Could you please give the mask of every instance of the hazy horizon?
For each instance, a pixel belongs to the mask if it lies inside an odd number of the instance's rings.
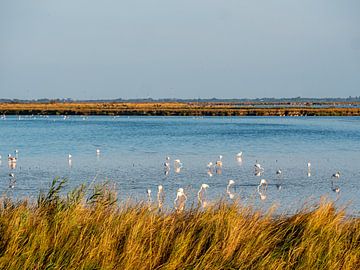
[[[199,0],[169,1],[162,0],[146,1],[142,0],[122,1],[48,1],[0,1],[0,98],[18,99],[69,98],[80,100],[100,99],[173,98],[185,99],[198,98],[240,99],[244,98],[285,97],[339,97],[358,96],[360,92],[360,1],[346,0],[339,2],[334,0],[302,1],[275,0],[271,1],[249,0],[239,1]]]

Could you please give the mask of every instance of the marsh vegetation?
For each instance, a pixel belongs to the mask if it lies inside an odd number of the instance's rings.
[[[115,192],[109,184],[101,184],[89,189],[82,185],[65,195],[61,189],[67,181],[55,179],[47,192],[41,192],[36,203],[25,200],[14,202],[6,198],[2,199],[0,210],[0,269],[7,269],[358,269],[360,265],[360,218],[347,216],[343,209],[336,209],[333,203],[323,200],[318,205],[304,208],[291,215],[276,215],[271,211],[263,212],[241,205],[241,201],[231,204],[221,201],[205,209],[190,207],[180,212],[169,210],[159,212],[156,206],[145,203],[118,202]]]

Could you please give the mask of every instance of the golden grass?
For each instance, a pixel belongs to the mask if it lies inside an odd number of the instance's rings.
[[[104,103],[96,102],[76,103],[0,103],[0,114],[34,114],[57,115],[65,114],[72,115],[148,115],[201,116],[285,116],[300,116],[304,115],[315,116],[360,116],[360,108],[335,108],[330,104],[323,104],[329,106],[323,108],[305,107],[300,104],[296,107],[285,107],[281,107],[281,104],[276,108],[270,106],[266,108],[253,107],[254,104],[244,104],[240,107],[234,103],[210,103],[202,102],[198,103],[174,102],[152,102],[134,103],[118,102],[120,103],[108,102]]]
[[[221,202],[205,210],[193,208],[180,213],[173,212],[159,213],[154,205],[151,210],[146,204],[117,204],[115,194],[106,185],[98,186],[85,201],[85,187],[82,186],[65,196],[58,195],[64,182],[55,180],[48,194],[40,194],[37,204],[31,204],[25,201],[14,203],[4,198],[0,210],[0,269],[7,269],[360,269],[360,219],[346,216],[344,211],[335,209],[333,203],[324,201],[312,210],[304,209],[290,216],[259,212],[247,207]]]

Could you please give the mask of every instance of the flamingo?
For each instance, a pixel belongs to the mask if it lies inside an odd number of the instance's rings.
[[[151,193],[151,189],[147,189],[147,191],[148,203],[151,204],[152,202]]]
[[[234,183],[235,185],[235,181],[233,180],[229,180],[226,190],[226,192],[229,196],[230,199],[232,199],[236,196],[232,193],[231,194],[230,188]]]
[[[17,162],[17,158],[12,156],[11,154],[8,154],[8,162],[11,163],[16,163]]]
[[[179,212],[183,211],[185,208],[185,204],[187,200],[187,197],[184,192],[183,188],[179,188],[177,192],[176,199],[174,201],[174,205],[176,210]]]
[[[206,184],[202,184],[200,190],[199,190],[197,195],[198,197],[198,201],[199,205],[200,205],[204,207],[206,206],[205,195],[206,189],[209,188],[209,185]]]
[[[261,179],[259,184],[258,187],[258,191],[260,188],[264,188],[266,190],[268,186],[268,184],[266,180],[265,179]]]
[[[262,165],[256,162],[254,166],[255,168],[255,170],[263,170],[262,166],[260,166]]]
[[[164,163],[164,166],[166,170],[169,170],[170,168],[170,157],[166,157],[166,159]]]
[[[161,209],[162,209],[165,197],[165,195],[163,191],[163,186],[161,185],[159,185],[158,188],[157,198],[159,210],[161,211]]]
[[[218,167],[222,167],[223,163],[222,160],[223,156],[221,155],[219,155],[219,159],[220,160],[216,161],[216,166]]]
[[[182,168],[183,164],[181,163],[180,159],[176,159],[175,161],[174,159],[174,166],[178,168]]]

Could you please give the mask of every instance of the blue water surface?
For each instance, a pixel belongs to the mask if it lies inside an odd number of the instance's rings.
[[[275,204],[282,211],[294,211],[307,202],[317,202],[324,196],[340,205],[349,204],[348,212],[358,214],[360,210],[360,117],[150,117],[71,116],[65,119],[61,116],[44,117],[40,116],[8,116],[0,121],[0,153],[2,157],[0,168],[0,193],[15,199],[28,198],[35,200],[41,189],[46,190],[54,177],[66,177],[68,181],[66,191],[84,183],[91,185],[107,181],[114,184],[120,199],[147,200],[146,190],[151,188],[154,202],[158,184],[163,185],[166,195],[166,205],[171,208],[178,188],[183,187],[188,197],[188,204],[196,203],[197,192],[203,182],[208,184],[207,197],[209,203],[221,198],[230,200],[225,191],[229,179],[233,179],[235,184],[231,189],[235,199],[239,199],[240,203],[250,204],[263,209]],[[223,156],[221,172],[214,169],[211,176],[206,167],[208,162],[217,162],[219,154]],[[263,177],[270,184],[261,199],[256,186]],[[9,166],[7,159],[9,153],[13,155],[18,148],[18,158],[16,168]],[[171,168],[169,174],[165,174],[163,164],[167,155],[171,158]],[[264,168],[264,173],[260,176],[254,175],[254,165],[258,161]],[[177,158],[184,164],[179,173],[175,173],[173,162]],[[337,171],[341,171],[341,176],[338,180],[330,177]],[[242,150],[243,156],[241,163],[236,158],[236,154]],[[311,176],[308,175],[307,162],[311,162]],[[276,175],[277,168],[282,170],[282,175]],[[68,154],[72,154],[71,165],[68,160]],[[100,149],[100,155],[96,155],[96,149]],[[9,177],[11,172],[16,177]]]

